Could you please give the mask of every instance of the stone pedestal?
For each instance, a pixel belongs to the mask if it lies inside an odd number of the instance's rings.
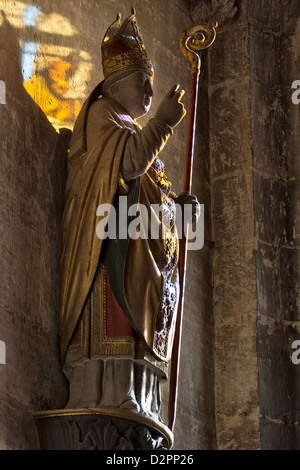
[[[36,423],[40,440],[40,444],[41,450],[167,450],[171,448],[173,444],[173,435],[169,429],[159,421],[150,419],[138,413],[132,411],[109,408],[86,408],[82,409],[68,409],[39,412],[35,414]]]

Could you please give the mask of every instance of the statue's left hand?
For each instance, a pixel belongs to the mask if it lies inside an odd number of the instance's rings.
[[[200,204],[196,196],[183,192],[178,196],[175,200],[176,203],[183,207],[185,205],[192,205],[192,216],[191,220],[192,222],[196,222],[200,216],[201,208]]]

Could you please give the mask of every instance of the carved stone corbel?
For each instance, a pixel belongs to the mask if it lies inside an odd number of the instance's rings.
[[[155,421],[136,413],[121,409],[117,410],[111,409],[96,409],[88,409],[66,410],[55,410],[44,412],[39,412],[35,414],[35,418],[39,437],[41,450],[167,450],[172,448],[173,442],[173,435],[167,427]]]

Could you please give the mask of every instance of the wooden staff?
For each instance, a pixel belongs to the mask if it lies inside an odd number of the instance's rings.
[[[215,21],[210,24],[197,25],[187,29],[181,34],[179,41],[179,48],[183,55],[188,58],[191,64],[191,79],[188,115],[188,121],[185,162],[183,191],[191,195],[193,165],[196,119],[197,110],[198,88],[201,65],[200,51],[209,47],[214,41],[216,37],[216,29],[219,24]],[[177,402],[181,339],[184,298],[187,255],[187,249],[188,227],[185,227],[184,210],[182,213],[182,233],[179,242],[179,278],[180,296],[179,300],[174,341],[171,366],[168,418],[168,426],[173,433],[175,423]]]

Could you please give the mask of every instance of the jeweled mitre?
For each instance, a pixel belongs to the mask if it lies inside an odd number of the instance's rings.
[[[137,25],[134,10],[132,14],[126,19],[121,26],[121,14],[117,14],[117,19],[108,29],[102,41],[102,60],[104,79],[110,78],[113,74],[129,70],[141,69],[152,75],[153,75],[153,65],[147,54],[142,36]]]

